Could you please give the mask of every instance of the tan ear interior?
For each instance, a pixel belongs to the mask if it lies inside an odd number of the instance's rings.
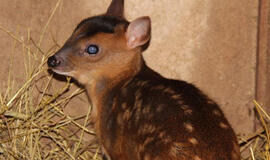
[[[143,45],[149,41],[151,36],[151,21],[149,17],[141,17],[136,19],[130,23],[126,32],[126,34],[127,46],[132,49]]]

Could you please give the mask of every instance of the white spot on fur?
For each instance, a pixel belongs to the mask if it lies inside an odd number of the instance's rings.
[[[194,128],[191,123],[184,123],[184,125],[185,129],[189,132],[193,132]]]
[[[191,115],[193,111],[192,110],[189,106],[185,105],[181,105],[181,109],[183,110],[185,115]]]
[[[178,94],[172,96],[172,98],[176,100],[177,100],[181,99],[181,95],[176,95]]]
[[[219,110],[215,109],[214,111],[213,109],[213,114],[217,116],[222,116],[222,114]]]
[[[196,155],[195,157],[194,155],[194,160],[201,160],[201,158],[200,157]]]
[[[164,88],[164,92],[171,94],[175,94],[175,91],[174,90],[170,88],[166,88],[165,90]]]
[[[138,131],[139,135],[144,135],[150,133],[154,133],[155,132],[157,128],[153,125],[149,124],[145,124],[141,126],[140,127]]]
[[[158,105],[157,110],[157,112],[161,112],[164,108],[165,106],[163,104],[159,104],[161,105]]]
[[[122,109],[126,109],[127,107],[127,103],[125,102],[123,103],[122,104]]]
[[[194,138],[190,138],[188,141],[194,145],[197,145],[198,143],[197,139],[193,137]]]
[[[226,129],[230,128],[229,127],[228,125],[222,122],[219,124],[221,128]]]
[[[159,85],[154,87],[151,89],[159,90],[163,90],[165,87],[163,85]]]
[[[148,105],[149,106],[145,106],[142,111],[143,114],[149,114],[151,109],[152,108]]]

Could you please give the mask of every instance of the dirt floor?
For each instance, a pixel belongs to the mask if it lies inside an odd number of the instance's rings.
[[[150,47],[144,54],[147,64],[155,70],[165,76],[170,78],[181,79],[191,82],[206,92],[209,96],[217,101],[221,106],[237,133],[248,133],[254,130],[254,117],[252,101],[255,96],[256,39],[257,29],[258,1],[248,0],[229,0],[225,1],[207,0],[203,1],[191,0],[161,0],[157,1],[133,0],[126,0],[126,17],[130,20],[140,16],[147,15],[151,17],[152,21],[152,39]],[[10,1],[0,0],[0,25],[5,28],[18,35],[25,37],[30,33],[32,40],[38,44],[41,33],[58,0],[43,1],[45,0],[8,0]],[[47,29],[44,40],[40,43],[44,51],[48,50],[56,40],[60,46],[63,44],[77,24],[84,18],[105,12],[110,0],[64,0],[60,5]],[[16,71],[12,74],[16,77],[15,86],[24,81],[23,75],[25,74],[21,48],[16,45],[13,40],[7,33],[0,31],[0,57],[1,61],[0,68],[0,91],[5,89],[7,85],[7,73],[10,68],[11,60]],[[71,114],[78,115],[87,112],[87,101],[85,96],[74,99],[71,105],[67,107],[66,112]]]

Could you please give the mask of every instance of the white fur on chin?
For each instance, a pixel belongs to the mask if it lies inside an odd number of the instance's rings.
[[[70,72],[63,72],[58,70],[52,69],[55,73],[66,76],[72,76],[72,73]]]

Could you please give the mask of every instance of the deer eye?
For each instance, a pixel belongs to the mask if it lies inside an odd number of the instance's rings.
[[[86,52],[91,55],[94,55],[98,53],[99,51],[99,49],[97,45],[92,44],[90,45],[86,48]]]

